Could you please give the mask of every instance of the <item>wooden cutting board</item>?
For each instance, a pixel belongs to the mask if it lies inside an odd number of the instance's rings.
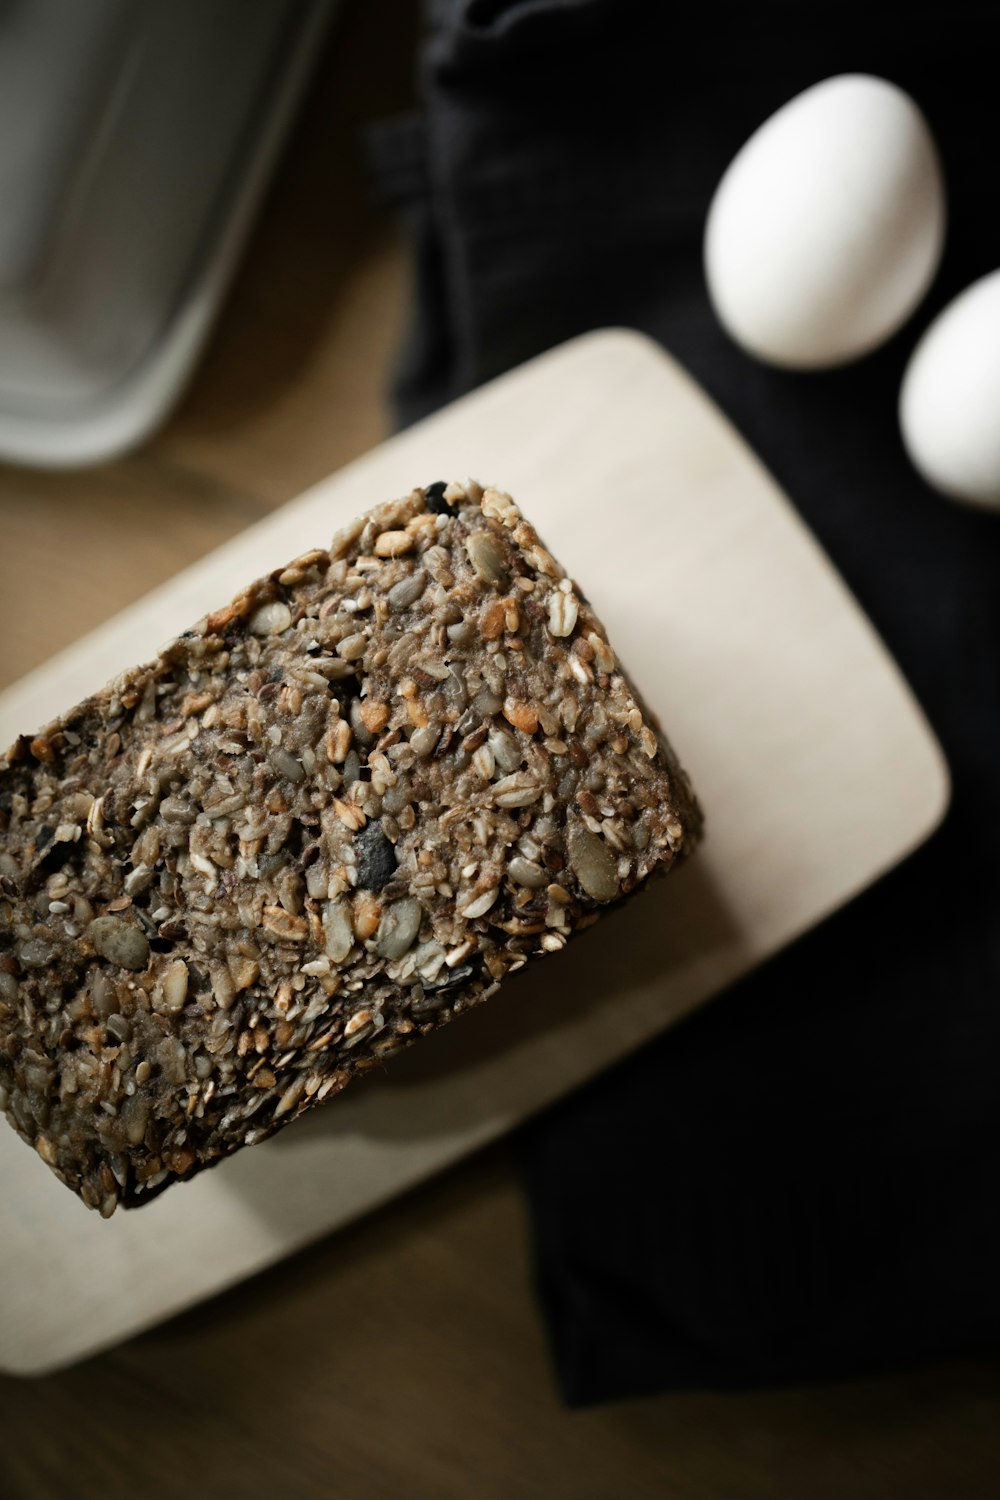
[[[226,1287],[445,1167],[615,1061],[772,954],[862,890],[929,836],[947,808],[948,778],[942,755],[904,682],[867,620],[769,475],[706,397],[658,347],[631,332],[603,331],[575,340],[465,398],[335,475],[118,616],[0,697],[0,741],[39,725],[229,597],[245,581],[327,538],[346,518],[417,483],[469,474],[509,489],[603,616],[615,646],[688,765],[708,815],[708,840],[693,862],[509,985],[496,999],[283,1133],[137,1211],[104,1222],[84,1209],[10,1129],[0,1127],[0,1369],[39,1373],[89,1354]]]

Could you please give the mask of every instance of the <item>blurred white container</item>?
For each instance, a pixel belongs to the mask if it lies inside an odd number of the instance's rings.
[[[76,466],[108,458],[138,443],[166,414],[198,357],[332,11],[332,0],[219,0],[191,5],[165,0],[33,0],[0,9],[0,458],[46,467]]]

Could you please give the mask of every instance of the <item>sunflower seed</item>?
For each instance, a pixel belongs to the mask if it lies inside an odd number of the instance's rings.
[[[548,875],[537,863],[521,856],[515,856],[509,863],[507,867],[509,875],[514,882],[522,886],[532,889],[540,889],[548,883]]]
[[[112,916],[105,916],[94,919],[89,925],[88,933],[98,954],[110,962],[131,970],[144,969],[149,959],[149,942],[143,932],[134,924]]]
[[[418,933],[423,915],[423,908],[420,902],[412,898],[406,898],[392,904],[385,909],[379,925],[376,941],[376,950],[381,957],[390,960],[397,959],[410,948]]]
[[[495,903],[499,894],[498,888],[494,887],[489,889],[459,908],[460,914],[467,920],[473,920],[483,915],[490,910]]]
[[[479,530],[473,532],[466,540],[466,549],[473,567],[478,575],[486,582],[492,584],[502,584],[508,576],[509,570],[507,562],[497,542],[489,532]]]
[[[422,596],[427,584],[427,573],[421,569],[392,587],[389,591],[387,597],[391,608],[397,612],[403,611],[413,605]]]
[[[253,635],[263,637],[281,634],[291,626],[291,614],[286,604],[282,601],[274,601],[259,606],[251,615],[248,622],[248,628]]]
[[[346,902],[339,900],[327,904],[323,918],[326,954],[336,964],[342,963],[347,957],[354,943],[354,935],[350,912]]]

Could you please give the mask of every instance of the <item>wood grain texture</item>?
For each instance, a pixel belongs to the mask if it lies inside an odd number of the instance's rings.
[[[534,1295],[523,1203],[503,1148],[493,1148],[363,1222],[138,1340],[61,1374],[28,1381],[0,1376],[0,1496],[8,1500],[173,1500],[183,1493],[209,1493],[223,1500],[267,1500],[290,1493],[305,1500],[537,1500],[803,1500],[994,1499],[1000,1474],[1000,1365],[966,1364],[798,1389],[720,1395],[695,1391],[570,1414],[556,1398]],[[353,0],[313,89],[308,121],[290,149],[212,349],[187,401],[164,435],[132,459],[80,477],[0,473],[0,683],[13,680],[309,482],[366,449],[385,432],[381,389],[404,298],[402,265],[385,224],[355,194],[348,250],[333,245],[338,195],[356,193],[355,142],[338,111],[347,98],[355,121],[406,101],[399,64],[417,4]],[[338,266],[322,296],[345,307],[381,256],[380,286],[362,349],[343,345],[344,324],[330,317],[317,340],[294,338],[282,381],[298,386],[297,419],[276,439],[276,418],[268,418],[269,489],[239,455],[266,410],[266,400],[240,407],[243,382],[268,382],[273,349],[311,322],[315,284],[285,273],[300,254]],[[358,435],[336,417],[349,401]],[[41,607],[40,578],[60,608]],[[397,93],[387,99],[386,76],[395,68]]]
[[[731,1394],[684,1392],[569,1413],[554,1390],[540,1319],[533,1301],[524,1204],[502,1148],[494,1148],[408,1199],[120,1350],[41,1381],[0,1380],[0,1492],[6,1500],[165,1500],[200,1492],[225,1500],[400,1500],[804,1500],[995,1500],[1000,1463],[999,1373],[987,1364],[968,1364],[802,1388]]]

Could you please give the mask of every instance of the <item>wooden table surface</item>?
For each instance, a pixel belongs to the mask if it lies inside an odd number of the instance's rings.
[[[0,1380],[0,1500],[174,1500],[189,1492],[242,1500],[400,1500],[812,1500],[993,1500],[1000,1491],[1000,1363],[966,1363],[821,1386],[742,1394],[683,1393],[569,1413],[558,1399],[531,1280],[529,1224],[508,1152],[494,1148],[364,1222],[178,1320],[68,1372],[36,1381]],[[9,682],[211,547],[377,442],[387,429],[384,384],[405,316],[407,271],[390,227],[366,198],[357,140],[358,124],[408,102],[415,0],[355,1],[344,9],[210,350],[178,414],[143,450],[119,462],[73,476],[0,469],[0,686]]]

